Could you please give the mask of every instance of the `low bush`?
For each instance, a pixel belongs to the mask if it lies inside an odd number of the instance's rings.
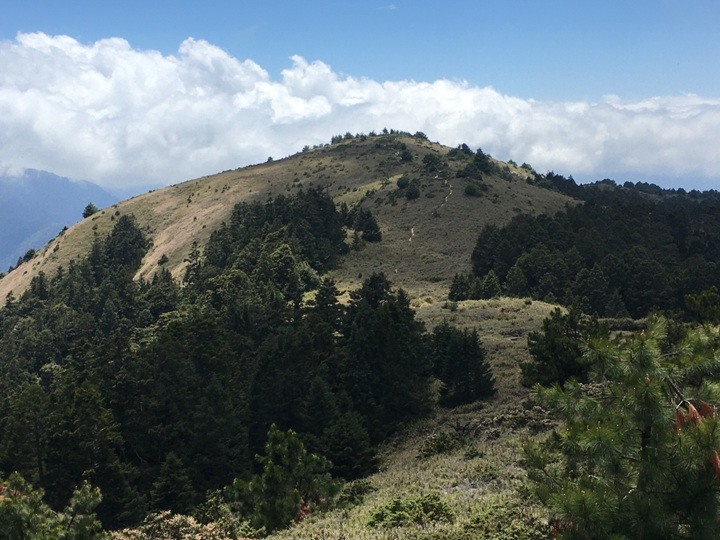
[[[455,520],[454,513],[447,503],[436,493],[431,493],[426,495],[402,498],[396,498],[387,503],[376,508],[372,514],[368,526],[375,528],[385,528],[405,526],[414,524],[419,525],[425,525],[442,522],[451,523]]]
[[[467,443],[464,436],[460,433],[440,432],[432,435],[426,438],[421,445],[418,454],[418,459],[423,459],[441,454],[449,453],[464,447]]]
[[[492,540],[537,540],[549,538],[549,526],[538,514],[531,509],[513,504],[504,503],[499,501],[493,501],[480,508],[479,512],[471,518],[468,529],[473,531],[477,538]]]

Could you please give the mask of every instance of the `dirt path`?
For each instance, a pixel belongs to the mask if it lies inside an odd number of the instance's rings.
[[[450,185],[447,179],[444,180],[444,185],[448,186],[449,190],[448,194],[444,197],[444,201],[439,205],[438,209],[442,208],[447,202],[449,197],[453,194],[453,187],[451,183]]]
[[[453,186],[449,183],[447,177],[444,180],[444,185],[448,187],[448,192],[445,196],[442,203],[432,212],[434,213],[441,209],[448,201],[449,197],[453,195]],[[407,242],[411,243],[415,235],[414,227],[411,227],[410,232],[410,236]],[[440,175],[436,175],[433,179],[438,179]]]

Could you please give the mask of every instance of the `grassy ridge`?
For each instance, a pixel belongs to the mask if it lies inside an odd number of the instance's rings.
[[[422,295],[443,296],[454,273],[469,266],[469,258],[479,229],[487,223],[504,223],[520,212],[555,212],[572,200],[562,194],[527,184],[523,175],[527,172],[508,164],[508,170],[517,174],[510,180],[488,175],[485,180],[489,190],[480,197],[468,197],[462,193],[469,180],[454,177],[454,171],[462,165],[449,160],[450,168],[444,172],[427,172],[421,161],[426,154],[445,155],[451,149],[422,139],[405,136],[382,136],[346,141],[296,154],[284,159],[195,179],[138,196],[108,208],[76,224],[54,239],[33,258],[0,280],[0,299],[12,291],[16,296],[27,288],[32,277],[42,270],[47,276],[87,252],[95,236],[107,234],[119,215],[132,214],[153,243],[136,277],[149,277],[157,270],[160,257],[167,257],[166,267],[177,277],[181,277],[193,242],[203,246],[211,233],[224,222],[237,202],[259,200],[280,194],[290,194],[303,187],[323,185],[337,203],[362,204],[371,208],[377,218],[383,234],[383,241],[350,254],[334,275],[343,289],[356,286],[373,271],[384,271],[396,285],[404,287],[414,298]],[[396,180],[403,175],[418,181],[421,187],[421,196],[411,202],[397,194]],[[412,161],[402,161],[396,149],[397,144],[405,144],[413,156]]]

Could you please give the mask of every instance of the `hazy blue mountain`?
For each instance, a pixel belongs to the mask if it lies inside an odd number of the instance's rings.
[[[5,271],[12,265],[29,249],[42,247],[65,226],[69,226],[82,219],[82,211],[89,202],[100,208],[114,204],[118,199],[100,187],[89,182],[75,181],[43,171],[28,169],[19,177],[0,176],[0,271]]]

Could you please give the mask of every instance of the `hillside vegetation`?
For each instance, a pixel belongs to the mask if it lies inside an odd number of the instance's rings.
[[[461,145],[451,149],[428,142],[423,134],[391,133],[334,137],[332,142],[285,159],[186,182],[96,212],[67,231],[0,281],[5,300],[0,322],[0,529],[17,538],[207,539],[368,539],[713,538],[720,534],[720,420],[715,411],[720,402],[720,295],[715,285],[718,209],[716,193],[682,193],[605,181],[586,187],[552,173],[542,175]],[[696,280],[671,277],[680,269],[696,271]],[[597,314],[623,317],[601,321]]]
[[[553,174],[560,187],[582,199],[584,204],[572,206],[554,215],[518,216],[504,226],[486,225],[480,233],[472,255],[473,275],[458,273],[454,279],[449,296],[455,300],[484,297],[483,288],[501,287],[506,293],[554,300],[568,306],[575,305],[585,312],[614,317],[644,317],[653,309],[681,312],[685,309],[685,296],[720,286],[720,278],[717,270],[720,263],[720,194],[714,191],[687,193],[631,184],[620,187],[609,181],[580,186]]]

